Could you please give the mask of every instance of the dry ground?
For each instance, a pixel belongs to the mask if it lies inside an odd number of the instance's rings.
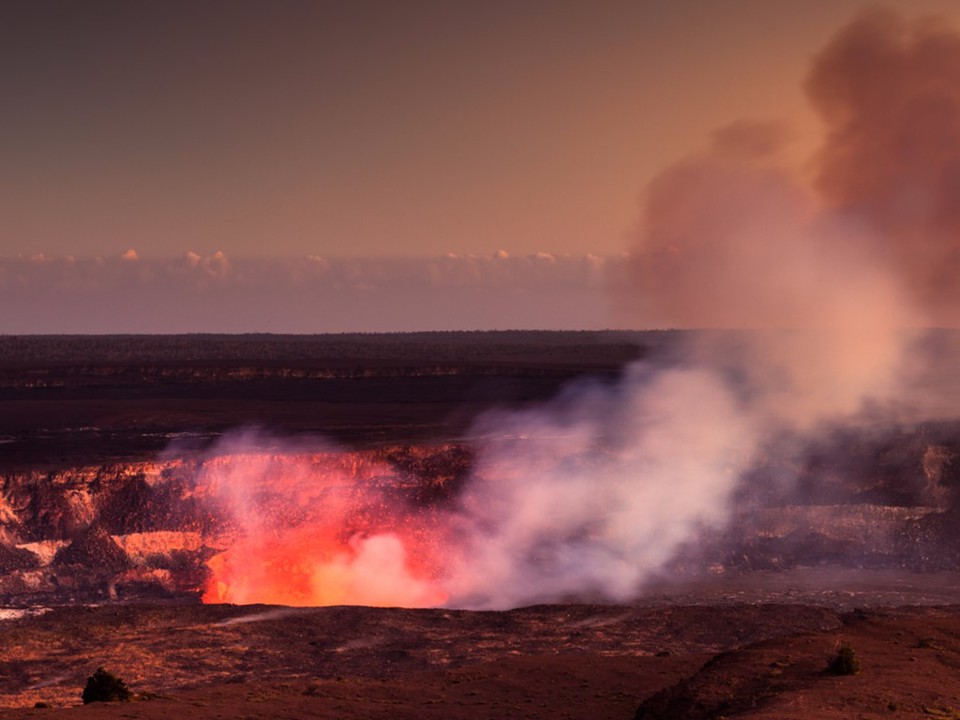
[[[780,604],[727,604],[641,607],[586,605],[541,606],[505,612],[353,608],[290,609],[259,607],[155,605],[57,609],[44,615],[3,622],[0,632],[0,717],[255,718],[631,718],[644,700],[647,718],[960,718],[960,606],[842,611],[813,606]],[[100,664],[122,677],[141,698],[129,703],[78,705],[83,681]],[[857,676],[835,677],[824,670],[841,643],[851,644],[863,665]],[[38,701],[55,707],[33,708]]]

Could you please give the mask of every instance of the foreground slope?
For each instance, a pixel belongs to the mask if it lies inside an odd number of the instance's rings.
[[[781,718],[785,719],[957,717],[960,699],[954,680],[960,663],[960,606],[873,609],[844,612],[811,605],[715,605],[636,607],[575,605],[537,607],[493,613],[346,608],[319,609],[139,606],[64,609],[4,623],[0,631],[3,703],[0,717],[165,718],[178,715],[199,718],[539,718]],[[124,678],[137,695],[134,702],[80,706],[82,680],[100,664]],[[841,643],[853,647],[862,663],[860,674],[835,677],[825,670]],[[32,707],[40,702],[55,709]]]

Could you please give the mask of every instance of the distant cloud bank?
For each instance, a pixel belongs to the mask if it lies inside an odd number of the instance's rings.
[[[0,333],[127,333],[260,332],[294,333],[509,329],[600,329],[615,326],[609,302],[609,284],[623,264],[623,258],[538,254],[514,257],[503,251],[487,256],[459,255],[413,259],[331,259],[315,256],[293,259],[232,259],[220,252],[206,257],[190,252],[176,258],[148,259],[131,249],[113,258],[87,258],[36,256],[0,257]]]

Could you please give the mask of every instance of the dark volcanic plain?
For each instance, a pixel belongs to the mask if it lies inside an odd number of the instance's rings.
[[[472,421],[489,408],[529,408],[578,378],[614,383],[628,361],[671,362],[682,337],[675,333],[510,333],[359,336],[0,337],[0,471],[3,481],[0,593],[8,608],[0,630],[0,717],[395,718],[917,718],[960,718],[960,598],[957,488],[960,477],[960,432],[952,421],[844,432],[797,457],[769,449],[741,491],[742,509],[731,526],[683,550],[649,593],[629,605],[594,604],[590,599],[497,612],[383,609],[355,607],[299,608],[199,604],[206,535],[220,521],[177,498],[177,473],[167,467],[148,484],[143,469],[159,457],[196,455],[236,428],[256,426],[285,439],[329,437],[348,452],[389,462],[408,476],[414,497],[426,486],[456,493],[455,480],[471,462]],[[85,678],[100,665],[122,677],[136,694],[136,702],[77,707]],[[860,674],[839,678],[824,671],[842,643],[854,648],[863,665]],[[765,493],[766,479],[789,465],[800,479],[786,494]]]
[[[176,438],[202,445],[223,432],[254,424],[280,435],[323,435],[351,448],[460,439],[480,412],[495,407],[517,407],[551,398],[566,382],[585,375],[610,379],[618,376],[624,364],[652,353],[670,353],[672,333],[587,332],[551,333],[492,332],[309,336],[0,336],[0,440],[5,444],[4,467],[68,466],[152,457]]]

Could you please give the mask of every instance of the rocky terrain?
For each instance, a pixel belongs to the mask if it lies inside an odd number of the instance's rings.
[[[0,502],[0,603],[8,605],[53,604],[141,598],[198,600],[205,591],[210,572],[206,562],[232,544],[243,531],[230,505],[232,488],[220,481],[221,466],[245,461],[228,456],[188,460],[181,459],[40,471],[21,471],[3,475]],[[264,484],[257,488],[260,517],[265,520],[291,512],[290,489],[285,471],[307,467],[317,481],[332,478],[349,493],[382,491],[403,502],[425,508],[450,498],[468,469],[471,455],[465,447],[449,446],[387,447],[366,451],[299,454],[258,453],[257,460],[273,467],[260,478]],[[376,521],[357,519],[350,532],[359,532]],[[320,512],[316,509],[300,508],[300,512]]]
[[[0,621],[0,718],[57,716],[148,718],[170,717],[331,718],[559,717],[662,718],[881,718],[955,717],[960,700],[954,680],[960,657],[960,608],[922,605],[919,587],[901,586],[900,599],[915,606],[898,609],[869,607],[880,598],[864,585],[839,604],[811,604],[809,595],[792,604],[754,602],[760,593],[711,604],[653,603],[635,606],[551,605],[496,612],[339,607],[299,609],[263,606],[122,604],[61,608]],[[119,675],[134,693],[133,702],[77,706],[85,679],[99,665]],[[843,644],[853,648],[861,667],[856,675],[836,676],[826,669]]]
[[[467,444],[383,446],[364,450],[295,453],[267,449],[239,460],[230,456],[198,456],[105,465],[9,471],[0,478],[0,602],[11,606],[142,598],[200,599],[210,580],[209,560],[231,546],[244,531],[223,478],[233,463],[265,463],[257,493],[258,512],[264,520],[289,513],[292,493],[289,474],[309,472],[315,483],[330,482],[351,496],[375,491],[379,501],[428,513],[441,511],[455,501],[462,482],[472,470],[473,453]],[[814,566],[885,568],[933,571],[960,569],[960,529],[954,501],[953,448],[930,440],[916,436],[902,439],[894,461],[859,444],[859,457],[844,457],[844,463],[864,466],[856,473],[824,477],[809,469],[808,498],[757,497],[748,485],[741,492],[753,500],[740,503],[732,521],[721,529],[706,532],[684,547],[669,566],[670,574],[681,577],[786,570]],[[901,477],[913,477],[911,494],[903,480],[887,493],[879,480],[894,462]],[[386,525],[379,518],[351,516],[349,532],[369,532]],[[299,508],[301,526],[316,509]]]
[[[134,705],[61,710],[91,716],[158,717],[172,713],[203,717],[645,717],[848,717],[852,707],[864,717],[960,717],[948,679],[960,664],[957,572],[960,568],[960,423],[947,419],[856,424],[823,432],[814,443],[771,434],[734,490],[729,519],[689,538],[629,605],[598,605],[589,591],[565,604],[497,612],[287,607],[313,603],[291,549],[320,546],[329,558],[358,538],[397,532],[422,561],[417,579],[427,582],[443,574],[437,531],[457,505],[467,478],[484,481],[475,450],[485,442],[473,422],[490,409],[534,407],[575,379],[613,384],[631,359],[669,362],[678,340],[672,334],[478,334],[428,337],[226,338],[0,338],[0,606],[0,704],[19,717],[50,712],[32,705],[75,706],[85,677],[101,664],[123,676],[138,695]],[[853,645],[864,661],[861,674],[846,679],[823,673],[842,643]],[[260,575],[237,579],[237,560],[257,551],[273,557]],[[248,585],[273,586],[277,577],[294,578],[265,599],[249,600]],[[390,604],[334,595],[327,604]],[[443,604],[426,586],[416,604]]]
[[[669,333],[501,333],[434,333],[390,335],[276,336],[0,336],[0,447],[4,450],[2,468],[64,468],[153,459],[171,447],[198,448],[239,427],[256,425],[281,435],[320,435],[348,447],[459,439],[480,413],[493,407],[518,407],[552,397],[566,382],[579,377],[617,378],[625,363],[647,356],[668,355],[672,347]]]

